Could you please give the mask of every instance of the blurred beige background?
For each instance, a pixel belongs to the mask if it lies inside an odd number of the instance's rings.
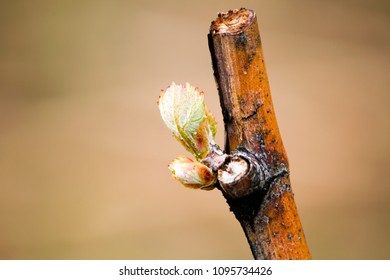
[[[390,94],[390,6],[388,1],[287,1],[138,1],[8,1],[0,8],[0,259],[247,259],[252,257],[241,228],[218,191],[205,192],[186,189],[172,179],[167,166],[173,158],[186,152],[171,136],[160,118],[156,103],[161,90],[174,81],[179,83],[190,82],[206,92],[206,102],[218,121],[217,143],[223,144],[223,125],[206,37],[210,23],[218,12],[244,6],[257,11],[276,114],[291,166],[292,185],[306,236],[315,259],[390,259],[390,180],[387,175],[390,165]]]

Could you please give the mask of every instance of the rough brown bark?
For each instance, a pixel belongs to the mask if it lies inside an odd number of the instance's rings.
[[[226,133],[225,151],[232,156],[225,163],[224,171],[219,171],[219,177],[220,187],[231,209],[241,224],[248,240],[253,254],[256,259],[311,259],[310,253],[305,238],[294,200],[294,196],[290,185],[288,161],[279,131],[273,107],[260,36],[255,12],[245,9],[241,9],[219,14],[216,20],[211,23],[209,38],[209,45],[213,63],[214,73],[219,92]],[[245,171],[237,177],[234,173],[243,166]]]

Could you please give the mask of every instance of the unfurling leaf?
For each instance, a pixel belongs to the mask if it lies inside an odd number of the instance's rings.
[[[210,145],[214,144],[214,137],[216,133],[216,123],[214,118],[207,108],[204,103],[204,93],[195,88],[188,83],[184,86],[173,83],[164,91],[162,91],[159,101],[159,107],[162,118],[167,126],[172,132],[176,139],[182,143],[185,148],[195,156],[197,160],[203,159],[208,153],[210,149]]]
[[[197,189],[210,190],[214,188],[214,184],[216,181],[216,174],[214,173],[205,165],[196,161],[194,161],[186,157],[182,156],[175,159],[169,166],[169,168],[172,172],[174,178],[181,182],[184,186]]]
[[[214,163],[219,154],[215,156],[217,146],[214,142],[214,138],[216,133],[216,122],[214,118],[207,108],[204,102],[204,93],[192,86],[188,83],[184,86],[173,83],[164,91],[162,91],[158,104],[162,118],[177,140],[190,152],[194,155],[197,161],[191,159],[186,157],[179,157],[172,162],[169,167],[175,179],[181,182],[184,186],[197,189],[209,190],[213,189],[217,179],[217,173],[212,171],[210,162]]]

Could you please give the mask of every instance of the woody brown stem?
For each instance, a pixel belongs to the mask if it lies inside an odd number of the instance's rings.
[[[272,102],[267,73],[265,67],[262,46],[258,28],[256,15],[252,10],[241,9],[219,14],[216,20],[212,22],[209,35],[209,45],[225,123],[226,137],[225,149],[226,153],[231,154],[222,167],[218,172],[220,187],[231,209],[241,224],[248,240],[253,254],[256,259],[307,259],[311,258],[298,214],[290,184],[287,156],[280,135]]]

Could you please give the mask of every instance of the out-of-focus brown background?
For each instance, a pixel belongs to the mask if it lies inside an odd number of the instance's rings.
[[[0,7],[0,259],[247,259],[252,257],[242,231],[219,191],[204,192],[186,189],[172,179],[167,166],[172,159],[186,152],[172,137],[160,118],[156,103],[161,90],[174,81],[179,83],[190,82],[206,92],[206,102],[218,121],[217,142],[223,143],[223,125],[206,37],[210,23],[219,12],[243,6],[257,11],[276,114],[291,166],[292,185],[306,236],[315,259],[390,259],[390,180],[388,175],[390,164],[390,93],[390,6],[388,1],[287,1],[138,1],[8,1]]]

